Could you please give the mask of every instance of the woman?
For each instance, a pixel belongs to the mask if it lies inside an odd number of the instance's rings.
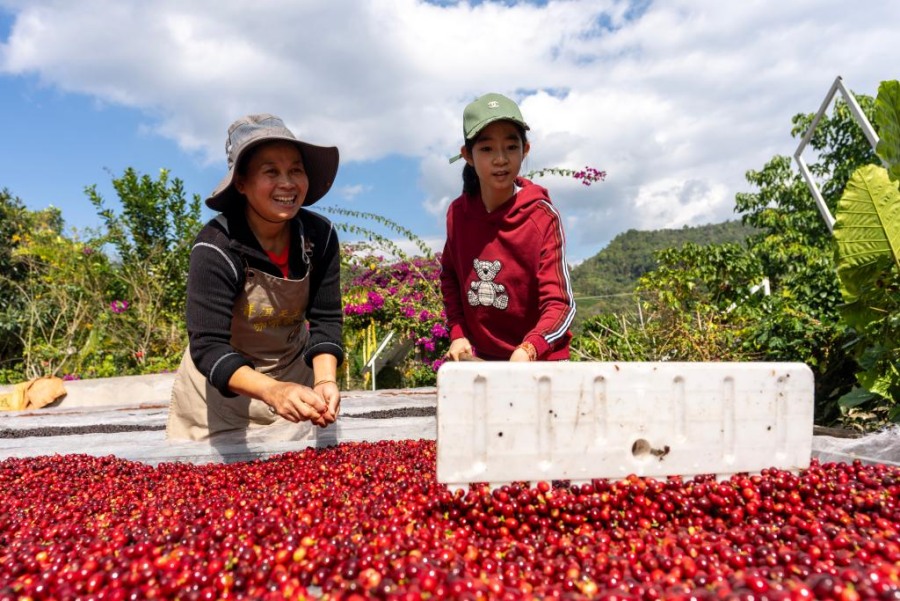
[[[277,116],[264,114],[247,116],[230,125],[226,146],[229,171],[205,203],[220,213],[201,230],[192,249],[187,287],[187,322],[189,345],[176,376],[167,428],[167,438],[201,440],[218,433],[267,426],[286,421],[300,424],[288,437],[295,440],[312,437],[313,425],[324,427],[335,421],[341,401],[335,373],[343,358],[339,244],[331,222],[307,208],[325,195],[334,181],[339,161],[338,148],[317,146],[298,140]]]

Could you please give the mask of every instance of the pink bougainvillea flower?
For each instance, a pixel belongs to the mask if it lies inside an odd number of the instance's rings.
[[[584,170],[575,172],[572,176],[575,179],[580,180],[583,185],[588,186],[595,182],[605,181],[607,173],[589,166],[585,166]]]
[[[384,297],[378,293],[374,291],[368,291],[368,298],[369,302],[374,309],[379,309],[384,306]]]

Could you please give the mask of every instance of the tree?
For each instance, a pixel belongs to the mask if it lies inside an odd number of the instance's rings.
[[[639,321],[621,315],[611,321],[608,314],[587,319],[581,333],[573,339],[574,356],[582,359],[596,357],[606,360],[681,361],[736,361],[759,359],[752,353],[741,346],[741,336],[752,323],[752,314],[760,304],[760,297],[749,294],[750,285],[762,279],[759,263],[739,244],[700,245],[686,242],[679,248],[670,248],[655,253],[657,267],[643,275],[638,281],[636,292],[641,299],[642,310]]]
[[[65,237],[62,233],[63,222],[57,209],[22,213],[25,232],[17,236],[11,255],[13,277],[4,277],[4,284],[12,292],[14,300],[4,310],[16,346],[5,358],[7,367],[2,378],[13,381],[47,375],[61,375],[78,370],[82,360],[90,356],[90,340],[96,337],[94,326],[111,279],[106,257],[78,239]]]
[[[182,180],[176,178],[170,181],[168,171],[163,168],[155,181],[148,175],[139,175],[133,168],[127,168],[122,176],[112,181],[122,207],[121,215],[106,206],[95,185],[86,188],[86,193],[106,226],[107,232],[102,242],[113,246],[120,264],[121,298],[138,293],[148,284],[159,289],[159,293],[154,295],[154,300],[169,319],[177,319],[183,312],[186,299],[186,285],[190,247],[201,226],[201,199],[196,193],[190,201],[186,199]]]
[[[620,233],[604,248],[594,256],[571,269],[572,286],[575,291],[578,309],[573,326],[573,332],[580,332],[582,323],[592,315],[606,313],[637,317],[637,296],[635,287],[639,278],[657,267],[656,253],[662,250],[679,247],[688,242],[701,245],[743,242],[753,229],[734,220],[717,224],[647,231],[630,230]]]
[[[689,245],[657,254],[659,267],[641,278],[644,324],[630,324],[628,349],[645,348],[645,357],[690,360],[742,360],[797,361],[809,365],[815,374],[817,422],[829,424],[842,417],[837,400],[853,387],[855,362],[847,347],[852,334],[840,318],[841,295],[835,271],[834,242],[802,177],[792,169],[789,156],[775,156],[759,170],[747,171],[746,178],[757,190],[736,195],[735,211],[742,214],[742,222],[753,229],[744,246],[723,245],[697,246]],[[847,103],[837,102],[831,115],[824,116],[810,142],[818,156],[809,169],[820,182],[823,197],[833,213],[850,175],[862,165],[879,162],[864,135],[853,120]],[[803,136],[814,118],[813,114],[797,114],[792,121],[792,136]],[[767,277],[772,294],[765,297],[748,292]],[[857,99],[864,112],[871,117],[875,102],[862,95]]]
[[[5,189],[0,193],[0,381],[18,380],[23,366],[22,358],[25,350],[25,340],[23,330],[33,317],[32,307],[28,305],[26,292],[31,291],[28,283],[33,265],[22,259],[23,251],[31,242],[35,233],[62,231],[63,223],[60,211],[55,208],[38,211],[28,210],[20,199]]]
[[[0,328],[0,368],[7,364],[10,357],[18,357],[21,350],[21,342],[16,334],[17,328],[19,306],[16,301],[16,284],[22,282],[25,277],[25,269],[14,257],[15,250],[31,229],[36,218],[34,214],[26,209],[22,201],[10,193],[8,189],[2,189],[0,193],[0,275]],[[60,219],[57,211],[54,219]],[[50,217],[49,213],[44,217]]]
[[[840,418],[838,399],[852,388],[855,362],[846,347],[852,336],[846,325],[840,321],[840,307],[843,301],[835,272],[834,241],[807,187],[799,174],[792,170],[788,157],[778,156],[771,161],[760,171],[748,171],[747,180],[758,188],[758,192],[736,195],[736,210],[744,213],[743,222],[755,227],[760,232],[747,240],[750,250],[761,262],[779,302],[778,312],[765,315],[750,342],[766,350],[769,357],[805,361],[816,373],[816,394],[818,414],[822,422]],[[833,213],[850,176],[860,166],[879,162],[863,132],[853,119],[849,106],[844,101],[837,101],[831,114],[823,117],[809,143],[818,156],[808,167],[817,181],[826,204]],[[812,124],[814,114],[799,114],[793,118],[792,136],[803,136]],[[855,98],[870,122],[874,113],[874,99],[860,95]]]
[[[886,166],[865,165],[855,170],[846,185],[836,211],[834,233],[837,244],[837,268],[842,296],[845,302],[841,309],[842,320],[855,335],[850,349],[861,366],[856,378],[860,386],[840,399],[841,409],[849,413],[862,411],[865,416],[880,417],[884,412],[891,421],[900,421],[900,370],[897,365],[900,360],[900,191],[897,184],[900,179],[900,81],[886,81],[881,83],[875,105],[875,123],[880,139],[876,152]]]
[[[169,180],[167,171],[161,171],[157,181],[127,169],[121,178],[112,179],[122,207],[121,215],[107,208],[93,185],[85,190],[106,227],[85,240],[63,233],[64,223],[57,209],[29,212],[6,192],[0,198],[0,234],[10,243],[0,250],[0,263],[4,267],[0,283],[0,297],[6,299],[0,312],[0,327],[5,333],[0,378],[9,382],[48,374],[94,377],[153,372],[175,367],[185,347],[184,306],[190,246],[200,227],[200,199],[186,200],[181,180]]]

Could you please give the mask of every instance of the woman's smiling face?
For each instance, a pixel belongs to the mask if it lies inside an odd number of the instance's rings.
[[[266,143],[254,150],[242,172],[236,176],[235,186],[238,191],[246,196],[249,206],[259,217],[271,223],[283,222],[292,219],[303,205],[309,186],[309,180],[303,162],[302,154],[296,145],[289,142],[276,141]]]

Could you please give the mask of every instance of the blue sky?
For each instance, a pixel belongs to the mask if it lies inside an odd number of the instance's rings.
[[[282,116],[301,139],[340,147],[342,163],[334,189],[319,203],[378,213],[395,220],[438,248],[442,240],[446,205],[460,192],[459,165],[446,163],[461,144],[461,110],[469,100],[486,91],[504,92],[519,101],[531,131],[532,152],[525,168],[592,166],[609,172],[607,181],[588,188],[554,176],[542,179],[565,219],[571,263],[592,256],[623,230],[679,227],[733,219],[734,194],[747,190],[744,172],[759,168],[775,154],[791,155],[798,142],[789,135],[791,115],[816,110],[836,75],[856,92],[874,95],[880,80],[895,78],[900,51],[895,41],[900,3],[862,0],[851,7],[843,0],[797,0],[793,2],[562,0],[546,2],[452,2],[329,0],[276,2],[144,0],[0,0],[0,101],[3,109],[0,184],[35,210],[57,205],[69,226],[80,230],[100,224],[83,190],[93,183],[113,207],[116,200],[109,181],[129,167],[154,176],[163,168],[184,181],[187,192],[206,196],[225,172],[224,139],[229,122],[248,112],[270,112]]]

